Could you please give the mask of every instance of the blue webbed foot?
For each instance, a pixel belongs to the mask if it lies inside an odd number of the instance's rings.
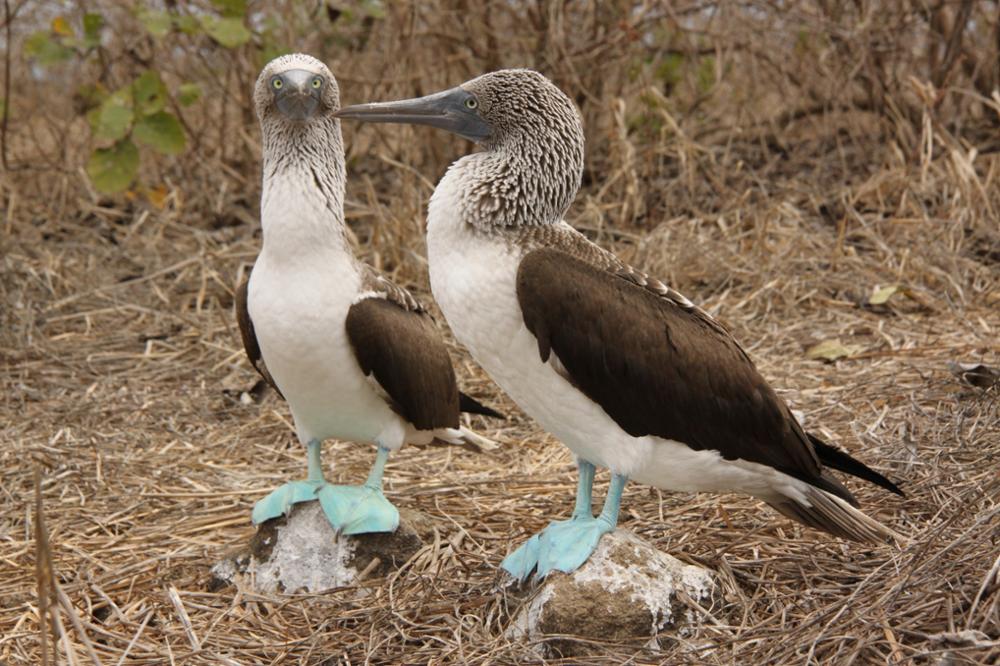
[[[524,544],[504,559],[502,566],[508,573],[520,582],[524,582],[534,571],[537,578],[543,578],[553,570],[571,573],[584,564],[597,547],[601,537],[615,529],[613,524],[602,517],[577,516],[568,520],[553,522],[541,532],[533,536]]]
[[[591,493],[595,470],[594,465],[584,460],[580,460],[576,504],[572,519],[550,523],[542,532],[533,536],[524,544],[504,559],[502,566],[509,574],[522,583],[529,578],[534,570],[536,578],[543,578],[553,570],[571,573],[583,565],[594,551],[603,535],[613,531],[617,523],[622,492],[628,477],[617,473],[613,474],[604,507],[600,515],[595,519],[591,513]]]
[[[318,500],[327,518],[337,532],[349,535],[377,532],[392,532],[399,526],[399,512],[384,496],[381,489],[383,470],[390,451],[387,447],[379,446],[375,462],[365,484],[360,486],[332,485],[323,478],[320,456],[320,442],[314,438],[308,442],[309,476],[307,480],[286,483],[255,504],[252,514],[253,524],[259,524],[273,518],[288,514],[295,503]]]
[[[320,488],[317,495],[325,514],[338,533],[349,535],[377,532],[394,532],[399,525],[399,512],[385,497],[381,490],[368,485],[352,486],[336,486],[327,484]]]
[[[260,524],[273,518],[288,514],[295,503],[316,500],[319,489],[323,486],[328,484],[324,481],[299,480],[287,483],[277,488],[255,504],[252,513],[252,520],[254,524]]]
[[[503,569],[519,582],[525,581],[538,565],[540,534],[536,534],[514,551],[505,557],[501,565]]]

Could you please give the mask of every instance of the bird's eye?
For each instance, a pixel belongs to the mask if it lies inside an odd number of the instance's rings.
[[[283,82],[280,78],[276,78],[272,81],[272,85],[274,89],[281,89],[283,86]]]
[[[320,77],[316,77],[312,80],[311,84],[314,89],[319,89],[322,85],[322,80]]]
[[[478,102],[475,97],[471,97],[466,99],[464,103],[468,109],[473,110],[478,107]]]

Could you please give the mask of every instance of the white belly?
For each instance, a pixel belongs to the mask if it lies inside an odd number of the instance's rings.
[[[371,442],[387,429],[399,430],[401,420],[388,406],[361,371],[347,338],[344,322],[361,280],[350,262],[313,261],[308,265],[282,265],[280,272],[269,264],[266,253],[262,253],[253,269],[248,290],[248,308],[265,364],[290,406],[300,441],[333,438]],[[382,442],[389,447],[400,443]]]
[[[517,300],[515,281],[521,253],[511,249],[501,240],[489,240],[453,222],[454,216],[437,216],[432,204],[428,232],[428,255],[432,291],[455,335],[493,379],[530,416],[569,447],[578,457],[640,482],[673,491],[738,491],[765,497],[772,496],[776,487],[801,483],[764,466],[743,461],[727,462],[715,451],[696,451],[681,443],[653,436],[633,437],[620,428],[603,409],[557,373],[550,363],[542,363],[535,338],[524,325]]]

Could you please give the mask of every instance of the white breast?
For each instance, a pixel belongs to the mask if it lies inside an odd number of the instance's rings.
[[[453,169],[442,181],[431,200],[428,218],[428,257],[432,291],[457,339],[465,345],[476,360],[518,405],[580,456],[596,464],[633,475],[646,455],[651,443],[627,436],[599,406],[576,389],[548,364],[541,361],[536,340],[524,325],[516,295],[515,279],[522,252],[501,238],[483,235],[462,222]]]
[[[330,225],[316,222],[324,212],[308,206],[308,199],[276,196],[272,188],[271,197],[265,195],[261,213],[265,231],[264,247],[255,264],[248,287],[248,309],[265,364],[290,406],[300,440],[335,438],[371,442],[389,426],[399,429],[399,418],[378,394],[360,369],[347,337],[344,321],[359,291],[361,278],[355,260]]]
[[[652,436],[634,437],[623,431],[600,406],[581,392],[540,358],[536,339],[524,325],[517,299],[515,282],[522,251],[509,245],[502,237],[480,234],[462,221],[461,173],[454,168],[442,179],[431,200],[428,217],[428,253],[431,288],[454,334],[492,378],[526,412],[571,449],[577,456],[643,483],[674,491],[740,491],[759,496],[771,495],[776,483],[786,483],[791,478],[754,463],[725,461],[714,451],[695,451],[681,443]]]

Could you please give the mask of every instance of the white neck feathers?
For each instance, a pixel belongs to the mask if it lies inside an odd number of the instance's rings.
[[[264,239],[263,252],[274,258],[299,259],[318,252],[349,251],[343,214],[345,178],[344,156],[339,121],[332,119],[324,119],[302,127],[276,122],[264,125],[264,153],[261,219]]]

